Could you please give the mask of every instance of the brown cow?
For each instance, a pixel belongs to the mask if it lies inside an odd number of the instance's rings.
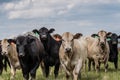
[[[63,32],[62,38],[62,42],[59,52],[60,61],[62,66],[66,73],[66,79],[69,80],[69,77],[72,76],[73,80],[78,80],[78,77],[80,77],[82,66],[83,68],[83,64],[85,60],[85,59],[87,56],[87,47],[86,49],[87,45],[85,48],[86,43],[84,39],[82,38],[78,38],[81,36],[77,34],[78,35],[74,35],[69,32],[65,32],[64,34]]]
[[[18,54],[16,48],[16,44],[14,43],[15,42],[10,39],[4,39],[1,41],[2,49],[2,54],[7,56],[10,63],[11,69],[11,79],[14,79],[16,71],[16,69],[20,69],[20,65],[18,57]]]
[[[109,46],[107,40],[106,41],[107,36],[107,32],[102,30],[98,32],[97,37],[99,38],[88,37],[86,38],[88,42],[88,57],[89,61],[93,60],[95,62],[95,66],[97,73],[100,68],[100,63],[104,63],[105,69],[105,73],[107,71],[108,65],[109,54],[110,50],[109,52]]]

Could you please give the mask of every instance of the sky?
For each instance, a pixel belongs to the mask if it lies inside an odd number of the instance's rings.
[[[31,31],[34,29],[39,29],[42,27],[47,27],[48,29],[53,28],[55,29],[55,32],[53,33],[57,33],[61,34],[65,32],[70,32],[74,34],[80,32],[78,33],[82,33],[84,35],[90,35],[94,33],[96,33],[101,30],[104,30],[108,32],[113,32],[118,34],[119,36],[120,34],[120,0],[0,0],[0,39],[7,38],[8,38],[11,36],[16,36],[24,32]]]

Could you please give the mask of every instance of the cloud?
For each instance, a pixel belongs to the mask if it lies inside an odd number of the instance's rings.
[[[96,4],[107,4],[120,2],[120,0],[96,0],[98,1],[94,0],[19,0],[21,1],[14,2],[10,2],[3,5],[5,10],[7,14],[9,19],[16,19],[21,18],[25,19],[34,18],[49,17],[57,16],[59,15],[63,15],[67,13],[69,13],[69,11],[73,10],[73,8],[77,6],[87,4],[85,5]]]
[[[19,11],[21,10],[12,11],[10,12],[8,16],[10,16],[7,18],[11,19],[20,18],[26,19],[33,18],[42,17],[46,17],[50,15],[50,12],[52,15],[52,10],[47,8],[43,8],[41,9],[33,9],[25,10]],[[38,17],[38,15],[39,15],[39,16]]]

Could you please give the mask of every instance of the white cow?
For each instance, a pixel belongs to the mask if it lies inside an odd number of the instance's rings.
[[[79,76],[80,78],[81,70],[82,68],[84,63],[87,56],[87,48],[86,43],[84,39],[85,38],[79,38],[81,35],[80,34],[74,35],[69,32],[65,32],[64,34],[63,32],[62,39],[62,43],[59,51],[59,55],[61,64],[64,69],[66,73],[66,79],[69,80],[69,78],[71,75],[73,80],[78,80]]]

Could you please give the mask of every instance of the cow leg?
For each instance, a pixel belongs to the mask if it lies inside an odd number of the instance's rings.
[[[30,80],[35,80],[36,76],[36,70],[38,69],[39,65],[39,61],[35,61],[37,62],[34,67],[30,72],[31,77]]]
[[[89,60],[88,65],[88,71],[91,71],[91,61],[92,60],[88,59]]]
[[[29,78],[29,70],[27,66],[26,68],[22,68],[22,72],[23,74],[24,80],[28,80]]]
[[[67,72],[66,75],[66,80],[69,80],[70,76]]]
[[[57,78],[59,70],[60,64],[59,60],[55,66],[54,72],[55,78]]]
[[[80,75],[80,72],[82,68],[83,62],[83,60],[81,59],[79,59],[78,62],[75,67],[73,71],[73,80],[78,80],[78,75]],[[80,78],[81,78],[81,77],[80,76]]]
[[[92,65],[94,72],[95,70],[95,63],[96,62],[92,61]]]
[[[108,66],[108,61],[109,57],[105,57],[104,62],[105,72],[107,72]],[[107,56],[107,55],[106,54],[106,56]]]
[[[105,68],[105,72],[107,72],[108,66],[107,62],[104,63]]]
[[[45,76],[46,78],[45,74],[46,76],[45,71],[45,66],[43,61],[41,63],[41,67],[44,78]]]
[[[99,66],[98,59],[94,59],[96,72],[100,71],[99,70]]]
[[[15,72],[16,72],[15,68],[11,65],[11,75],[10,80],[13,80],[15,76]]]
[[[45,63],[45,70],[46,78],[48,78],[49,74],[50,69],[49,71],[49,65],[46,65]]]
[[[0,76],[2,74],[3,70],[3,63],[1,59],[0,61]]]
[[[114,65],[116,70],[118,69],[118,59],[117,57],[114,61]]]

